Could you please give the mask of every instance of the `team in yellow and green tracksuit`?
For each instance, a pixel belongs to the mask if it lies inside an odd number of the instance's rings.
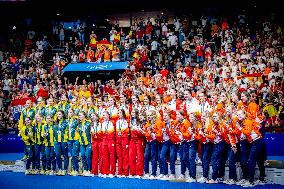
[[[53,121],[55,121],[56,117],[57,110],[54,104],[54,102],[52,98],[50,98],[47,100],[47,104],[45,108],[45,113],[46,115],[50,115],[51,116]]]
[[[23,127],[25,119],[28,117],[32,120],[33,120],[35,116],[35,112],[36,113],[31,100],[27,100],[26,103],[25,107],[21,112],[19,122],[18,128],[20,131],[22,127]]]
[[[68,157],[68,144],[67,146],[68,136],[67,123],[65,119],[65,116],[64,111],[60,110],[57,113],[57,117],[56,121],[54,125],[54,136],[55,140],[54,143],[56,158],[57,165],[59,170],[58,169],[57,175],[65,175],[68,169],[68,162],[69,164]],[[64,160],[64,170],[62,170],[62,161],[61,157],[63,154]]]
[[[32,170],[30,169],[33,158],[33,149],[35,141],[34,142],[34,137],[33,126],[30,118],[28,117],[26,117],[25,120],[25,122],[22,127],[20,131],[20,135],[22,138],[25,144],[25,149],[27,153],[26,170],[25,174],[32,174]]]
[[[72,108],[74,112],[74,113],[77,117],[80,111],[80,107],[78,105],[76,97],[75,99],[74,97],[71,101],[70,108]]]
[[[33,161],[34,159],[35,169],[34,174],[38,174],[39,172],[42,174],[44,174],[46,169],[46,162],[45,147],[43,143],[42,130],[43,130],[44,122],[43,117],[40,115],[42,114],[36,114],[34,123],[33,124],[34,142],[35,140],[34,149],[34,156]],[[42,167],[40,161],[40,159],[42,163]]]
[[[55,127],[51,115],[47,115],[46,118],[46,122],[43,127],[42,131],[43,143],[45,146],[46,164],[46,170],[45,174],[52,175],[53,175],[55,170],[56,170],[56,164],[54,148],[54,133]]]
[[[88,119],[91,119],[92,115],[92,113],[97,112],[97,107],[93,104],[93,100],[92,97],[90,97],[87,99],[87,103],[86,101],[88,110],[87,113],[86,111]]]
[[[25,119],[28,117],[32,120],[34,119],[35,115],[35,109],[33,108],[33,104],[31,100],[27,100],[26,103],[25,107],[21,112],[19,121],[18,126],[19,131],[20,131],[24,124]],[[28,148],[25,148],[24,151],[24,158],[23,156],[22,160],[26,160],[28,156],[28,152],[25,150]]]
[[[91,123],[86,117],[86,113],[84,112],[80,112],[79,115],[79,125],[78,123],[80,138],[79,137],[80,147],[80,152],[82,160],[83,168],[83,176],[90,176],[91,172],[91,158],[92,152],[91,133],[90,131]]]
[[[42,117],[44,118],[46,115],[45,111],[45,107],[46,107],[44,99],[41,97],[39,97],[37,101],[37,104],[35,108],[36,114],[38,114]]]
[[[68,134],[68,153],[72,158],[72,166],[73,170],[70,174],[74,176],[78,175],[79,169],[78,157],[79,155],[79,146],[80,148],[79,140],[80,136],[79,135],[78,120],[76,115],[75,114],[73,109],[71,107],[68,112],[67,126]]]
[[[61,110],[63,111],[65,115],[68,115],[68,111],[71,107],[69,103],[68,104],[68,100],[66,96],[67,95],[62,95],[61,99],[57,106],[57,109],[58,111]]]

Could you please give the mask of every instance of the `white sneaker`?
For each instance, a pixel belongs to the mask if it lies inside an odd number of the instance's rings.
[[[114,178],[114,175],[113,174],[109,174],[108,177],[110,178]]]
[[[161,174],[157,176],[157,179],[161,179],[164,175],[165,174]]]
[[[197,182],[202,183],[208,182],[206,181],[208,180],[204,177],[202,177],[198,179]]]
[[[193,182],[196,182],[196,179],[194,179],[191,177],[190,177],[185,181],[191,183]]]
[[[102,177],[102,174],[100,173],[99,172],[98,177]]]
[[[122,176],[121,175],[117,175],[117,178],[122,178]]]
[[[167,178],[170,180],[172,180],[176,178],[174,174],[172,174]]]
[[[126,176],[125,175],[121,175],[121,178],[126,178]]]
[[[49,175],[54,175],[55,174],[53,170],[52,169],[49,173]]]
[[[230,180],[225,180],[224,183],[230,185],[237,183],[232,179],[228,179]]]
[[[92,177],[94,175],[89,171],[87,171],[85,176],[88,177]]]
[[[145,174],[143,177],[143,179],[149,179],[150,177],[150,175],[149,174]]]
[[[185,178],[185,176],[181,174],[178,178],[178,180],[184,180]]]
[[[102,178],[107,178],[107,176],[108,175],[104,174],[103,173]]]
[[[85,169],[81,175],[83,176],[86,176],[87,172]]]
[[[169,180],[169,177],[166,175],[165,175],[161,178],[159,179],[161,180]]]
[[[218,178],[215,180],[219,183],[223,183],[224,181],[224,179],[222,178]]]
[[[201,165],[202,163],[201,159],[199,157],[196,161],[196,164]]]
[[[137,175],[134,177],[132,178],[140,179],[142,177],[138,175]]]
[[[240,186],[244,187],[254,187],[254,184],[249,182],[248,180],[247,182],[246,182]]]
[[[129,175],[128,178],[135,178],[135,176],[133,175]]]
[[[248,181],[244,179],[242,179],[237,182],[235,183],[238,185],[242,185]]]
[[[25,173],[25,175],[30,175],[31,174],[30,170],[26,170]]]
[[[267,183],[265,181],[257,180],[254,182],[254,185],[265,185]]]
[[[148,178],[151,180],[155,180],[157,178],[153,175],[152,175]]]
[[[218,183],[218,182],[212,179],[211,179],[206,182],[206,183],[210,184],[214,184]]]

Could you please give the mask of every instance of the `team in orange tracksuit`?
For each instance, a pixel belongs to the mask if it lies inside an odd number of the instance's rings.
[[[188,142],[190,138],[191,133],[192,134],[194,134],[189,132],[189,129],[191,126],[190,122],[184,117],[184,115],[183,111],[177,111],[176,116],[177,121],[179,125],[181,134],[183,139],[180,146],[181,168],[181,176],[183,177],[185,176],[186,168],[189,164],[188,165],[189,152],[188,148],[189,144]]]
[[[169,133],[170,141],[171,139],[170,152],[170,169],[171,173],[170,177],[175,175],[175,162],[177,157],[177,153],[179,149],[181,142],[183,139],[182,133],[181,133],[180,129],[180,125],[178,121],[176,120],[172,120],[174,121],[170,121]]]
[[[115,128],[114,123],[110,120],[110,116],[108,112],[106,110],[104,113],[104,120],[102,123],[103,140],[102,143],[102,173],[105,178],[108,174],[111,177],[113,177],[116,171],[116,163],[115,144]]]
[[[158,119],[163,120],[163,112],[165,111],[165,107],[163,103],[162,102],[162,97],[160,95],[156,95],[155,109],[157,114]]]
[[[171,117],[174,121],[176,118],[176,112],[181,109],[182,101],[178,99],[176,99],[176,93],[175,89],[170,89],[170,95],[171,99],[168,103],[168,107],[170,111]]]
[[[129,127],[128,123],[126,119],[126,115],[124,109],[120,109],[118,112],[119,119],[118,120],[116,123],[116,152],[118,160],[118,177],[123,177],[128,176],[129,172],[129,147],[128,149],[129,143]]]
[[[151,158],[151,170],[152,168],[151,176],[153,179],[156,175],[157,170],[158,152],[158,142],[156,138],[157,132],[157,128],[161,127],[162,121],[158,119],[157,119],[155,110],[151,110],[148,114],[148,120],[143,129],[146,140],[146,145],[144,155],[144,171],[147,178],[149,175],[149,163]]]
[[[235,125],[237,121],[237,117],[233,116],[233,106],[229,105],[226,108],[225,124],[227,133],[226,131],[224,138],[224,139],[228,145],[228,149],[229,169],[229,179],[232,181],[236,182],[237,180],[236,168],[237,154],[237,146],[238,140],[237,135],[238,137],[239,132]]]
[[[176,112],[181,109],[181,104],[182,104],[181,100],[173,98],[172,98],[170,102],[168,102],[168,107],[170,111],[171,117],[174,121],[176,118]]]
[[[102,171],[102,150],[101,146],[102,142],[102,132],[101,123],[99,122],[99,118],[97,114],[94,111],[91,116],[92,118],[91,130],[92,142],[92,174],[96,175],[98,174],[98,170]]]
[[[202,139],[201,138],[201,134],[200,136],[199,131],[202,127],[201,123],[198,121],[196,113],[191,113],[189,116],[189,120],[191,121],[187,121],[188,123],[182,125],[181,130],[183,134],[183,138],[185,139],[186,143],[185,145],[189,145],[184,148],[186,148],[186,153],[183,149],[183,152],[188,154],[186,158],[188,158],[186,163],[188,166],[189,170],[189,174],[190,178],[189,181],[194,181],[195,178],[196,180],[196,164],[195,162],[198,145],[198,140]]]
[[[131,137],[129,147],[129,162],[130,172],[130,176],[135,176],[139,177],[143,176],[144,156],[144,136],[142,128],[143,128],[143,121],[142,119],[146,119],[145,116],[141,115],[142,118],[141,120],[138,116],[140,110],[136,109],[131,111],[130,129]]]
[[[247,92],[243,92],[242,94],[241,92],[241,97],[242,101],[238,103],[237,108],[237,110],[244,110],[246,113],[248,117],[248,118],[253,119],[257,122],[260,123],[263,121],[263,118],[260,112],[259,107],[256,103],[252,101],[253,102],[248,102],[249,94]]]
[[[211,113],[204,111],[201,116],[201,121],[203,125],[203,129],[199,131],[202,137],[200,141],[203,143],[202,146],[202,162],[203,174],[203,178],[200,179],[200,181],[205,182],[209,177],[209,170],[213,148],[214,141],[213,139],[215,136],[215,134],[212,127],[213,126],[213,122],[210,118],[209,115]]]
[[[167,155],[170,149],[170,144],[171,144],[169,135],[170,121],[170,117],[168,113],[162,114],[164,117],[157,119],[163,119],[162,124],[159,124],[157,128],[157,132],[156,137],[160,145],[159,152],[159,156],[158,154],[159,159],[160,173],[159,178],[163,179],[167,179],[168,171]]]
[[[227,98],[225,93],[221,93],[220,100],[215,107],[214,112],[219,112],[223,117],[226,112],[226,110],[225,110]]]
[[[253,119],[260,123],[262,122],[263,118],[259,110],[259,106],[254,102],[249,102],[251,103],[241,102],[243,101],[239,102],[237,106],[237,110],[244,110],[246,113],[248,117],[248,118]]]
[[[259,130],[262,126],[257,122],[255,120],[251,120],[242,109],[237,114],[238,118],[238,122],[237,122],[236,126],[240,131],[240,132],[246,136],[248,140],[251,144],[251,147],[249,152],[248,163],[249,182],[252,183],[254,182],[255,170],[256,164],[257,162],[259,167],[260,173],[260,180],[264,180],[265,175],[265,171],[263,155],[262,155],[264,147],[264,142],[261,134]]]
[[[263,120],[263,118],[260,112],[259,107],[255,102],[251,102],[248,104],[247,111],[247,116],[251,119],[255,120],[256,122],[261,123]]]
[[[209,127],[211,127],[214,134],[208,135],[214,142],[213,152],[211,161],[212,163],[212,167],[213,171],[212,176],[212,180],[210,180],[210,183],[215,183],[217,178],[219,178],[223,177],[225,165],[224,157],[226,145],[226,143],[224,140],[224,139],[226,136],[227,130],[226,132],[226,127],[223,121],[222,120],[220,113],[215,112],[213,115],[213,125]],[[215,138],[214,136],[215,134]]]

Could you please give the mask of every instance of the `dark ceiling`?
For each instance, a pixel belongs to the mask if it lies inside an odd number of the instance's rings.
[[[14,19],[19,19],[24,17],[28,17],[36,19],[47,19],[54,18],[58,12],[59,13],[66,18],[71,17],[69,18],[88,16],[92,15],[93,16],[105,15],[113,13],[147,10],[168,10],[176,12],[193,12],[191,13],[206,11],[210,8],[218,11],[223,14],[231,14],[232,10],[245,9],[249,12],[255,12],[263,14],[271,10],[276,11],[281,8],[276,0],[270,0],[269,3],[263,3],[256,0],[240,0],[234,1],[214,0],[170,0],[172,1],[164,0],[81,0],[77,1],[71,0],[27,0],[23,2],[0,2],[0,14],[1,18]]]

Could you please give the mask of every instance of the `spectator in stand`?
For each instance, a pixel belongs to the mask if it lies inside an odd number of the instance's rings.
[[[82,49],[81,51],[80,49],[79,58],[79,62],[83,62],[87,61],[85,60],[86,58],[85,54]]]
[[[114,48],[112,52],[112,60],[113,62],[120,61],[120,51],[118,47],[116,46],[114,46]]]
[[[197,63],[202,63],[204,60],[204,56],[203,58],[204,54],[204,46],[200,43],[198,43],[196,47],[197,54],[196,52],[197,58]]]
[[[87,55],[86,57],[87,61],[88,62],[94,62],[95,55],[94,52],[90,46],[87,51],[86,49]]]
[[[109,38],[111,43],[115,42],[114,41],[115,31],[116,33],[116,31],[114,27],[113,26],[109,33],[110,37],[111,38]]]
[[[85,28],[83,24],[84,23],[80,23],[78,30],[78,33],[79,39],[82,43],[83,46],[85,43]]]
[[[104,50],[103,56],[104,62],[110,62],[111,58],[111,49],[110,51],[109,47],[105,47]]]
[[[97,37],[95,33],[94,32],[93,30],[92,33],[90,35],[90,42],[89,46],[94,49],[96,48],[97,42]]]
[[[79,57],[78,56],[74,51],[71,56],[71,63],[75,63],[79,62]]]
[[[127,40],[126,42],[125,40],[124,48],[125,52],[124,53],[124,60],[127,60],[125,61],[129,60],[130,52],[130,45]]]
[[[61,25],[59,30],[59,34],[60,46],[64,46],[65,42],[65,32],[64,27],[65,26]]]

